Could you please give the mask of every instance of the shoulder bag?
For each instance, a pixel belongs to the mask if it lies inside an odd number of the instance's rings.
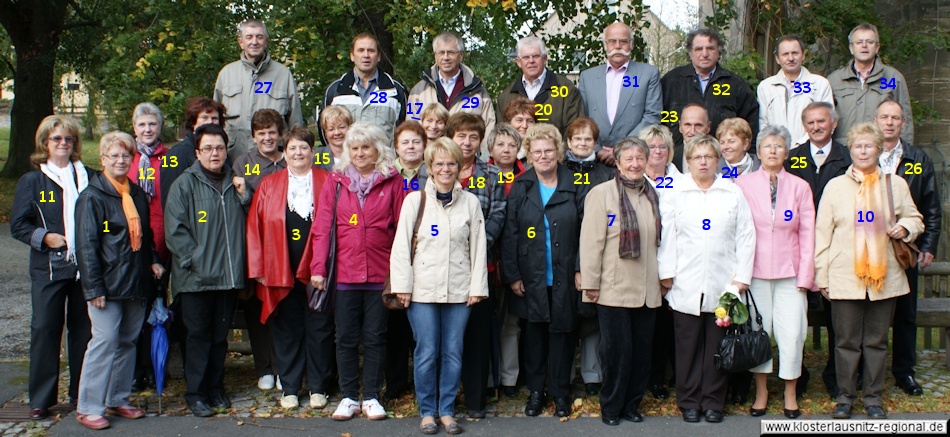
[[[762,364],[772,358],[772,350],[770,337],[762,325],[762,318],[750,290],[745,291],[747,307],[750,297],[756,314],[756,322],[759,327],[756,331],[752,329],[751,318],[741,325],[734,325],[728,328],[725,336],[720,342],[718,349],[714,357],[714,363],[717,369],[728,372],[743,372]]]
[[[312,284],[308,284],[306,290],[306,294],[308,302],[308,307],[312,310],[319,313],[332,313],[334,305],[336,286],[335,280],[336,276],[336,247],[337,243],[336,216],[340,193],[342,184],[338,182],[336,188],[335,197],[329,236],[329,248],[326,265],[327,265],[327,276],[325,282],[324,290],[315,290]]]
[[[417,245],[418,239],[418,232],[421,224],[427,197],[425,191],[419,191],[420,195],[420,203],[416,218],[414,223],[411,243],[410,258],[410,267],[412,266]],[[405,308],[395,295],[391,292],[391,287],[388,280],[382,295],[383,302],[385,307],[390,310],[401,310]]]
[[[903,270],[909,269],[917,266],[919,250],[914,243],[908,243],[901,240],[888,237],[893,247],[896,259]],[[893,221],[891,225],[897,224],[897,218],[895,213],[891,181],[891,174],[885,175],[889,211]]]

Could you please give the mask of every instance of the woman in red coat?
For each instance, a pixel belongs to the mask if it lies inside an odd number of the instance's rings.
[[[310,408],[324,408],[327,404],[326,390],[333,368],[333,320],[331,315],[309,310],[305,287],[310,278],[311,247],[309,235],[322,189],[328,176],[327,172],[313,165],[314,136],[306,127],[294,127],[284,136],[286,168],[265,177],[260,183],[252,201],[247,222],[247,243],[248,277],[257,280],[257,296],[263,303],[260,323],[267,323],[273,335],[273,345],[278,366],[281,370],[282,392],[281,407],[294,408],[299,405],[297,394],[302,387],[302,381],[305,374],[310,388]]]
[[[386,412],[378,401],[383,378],[386,350],[387,310],[382,301],[381,294],[388,280],[391,248],[394,239],[397,220],[404,199],[403,180],[394,166],[394,153],[384,132],[378,126],[358,123],[349,128],[344,144],[344,153],[324,186],[311,235],[313,247],[311,282],[319,291],[326,287],[330,228],[336,224],[336,288],[335,303],[336,351],[340,386],[343,398],[332,417],[336,420],[348,420],[362,412],[371,420],[386,419]],[[360,372],[359,345],[361,336],[363,340],[363,398],[360,404]],[[333,213],[338,184],[340,188],[334,218]]]

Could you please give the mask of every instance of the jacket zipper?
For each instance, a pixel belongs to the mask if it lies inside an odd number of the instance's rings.
[[[233,273],[233,264],[231,254],[231,250],[229,238],[230,234],[227,221],[227,208],[224,199],[224,195],[229,187],[224,188],[220,195],[222,208],[225,216],[224,225],[225,223],[225,234],[226,232],[225,240],[227,248],[229,267],[229,274],[231,281],[231,288],[236,288]],[[214,190],[214,188],[211,184],[204,181],[200,178],[196,178],[200,181]]]
[[[38,212],[39,212],[44,229],[49,230],[42,210],[34,201],[34,206],[35,204]],[[49,257],[47,256],[49,271],[49,280],[52,281],[53,279],[53,270],[51,261],[49,261]]]

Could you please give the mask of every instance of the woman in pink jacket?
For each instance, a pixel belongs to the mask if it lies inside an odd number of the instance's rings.
[[[792,140],[788,131],[784,126],[772,125],[761,129],[757,139],[757,154],[762,163],[759,170],[739,177],[736,182],[744,194],[751,210],[756,231],[756,243],[751,292],[761,313],[765,329],[775,339],[779,349],[779,377],[785,381],[784,413],[787,418],[797,418],[800,414],[796,398],[796,382],[801,373],[802,351],[807,329],[807,292],[814,286],[815,211],[810,187],[805,181],[786,172],[783,167]],[[751,416],[762,416],[766,413],[768,394],[766,383],[767,375],[772,372],[772,359],[750,370],[755,375],[756,398],[750,410]]]
[[[337,420],[348,420],[362,412],[371,420],[386,419],[387,413],[378,401],[383,378],[386,350],[387,310],[383,303],[381,295],[389,276],[390,251],[394,240],[398,216],[406,193],[403,189],[403,180],[394,166],[394,153],[384,132],[374,125],[357,123],[349,128],[344,144],[344,153],[324,184],[311,230],[313,252],[311,284],[320,291],[326,287],[330,228],[336,223],[336,289],[334,313],[336,330],[336,347],[339,382],[343,398],[331,418]],[[359,345],[361,336],[363,340],[363,399],[360,403],[360,370]]]

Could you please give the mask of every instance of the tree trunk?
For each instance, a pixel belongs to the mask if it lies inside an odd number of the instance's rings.
[[[381,58],[378,68],[382,71],[393,75],[394,67],[393,57],[395,52],[394,47],[394,37],[392,33],[388,28],[385,18],[388,11],[387,6],[387,2],[378,0],[362,1],[361,9],[355,17],[355,26],[359,31],[369,33],[375,35],[379,42],[379,49]]]

